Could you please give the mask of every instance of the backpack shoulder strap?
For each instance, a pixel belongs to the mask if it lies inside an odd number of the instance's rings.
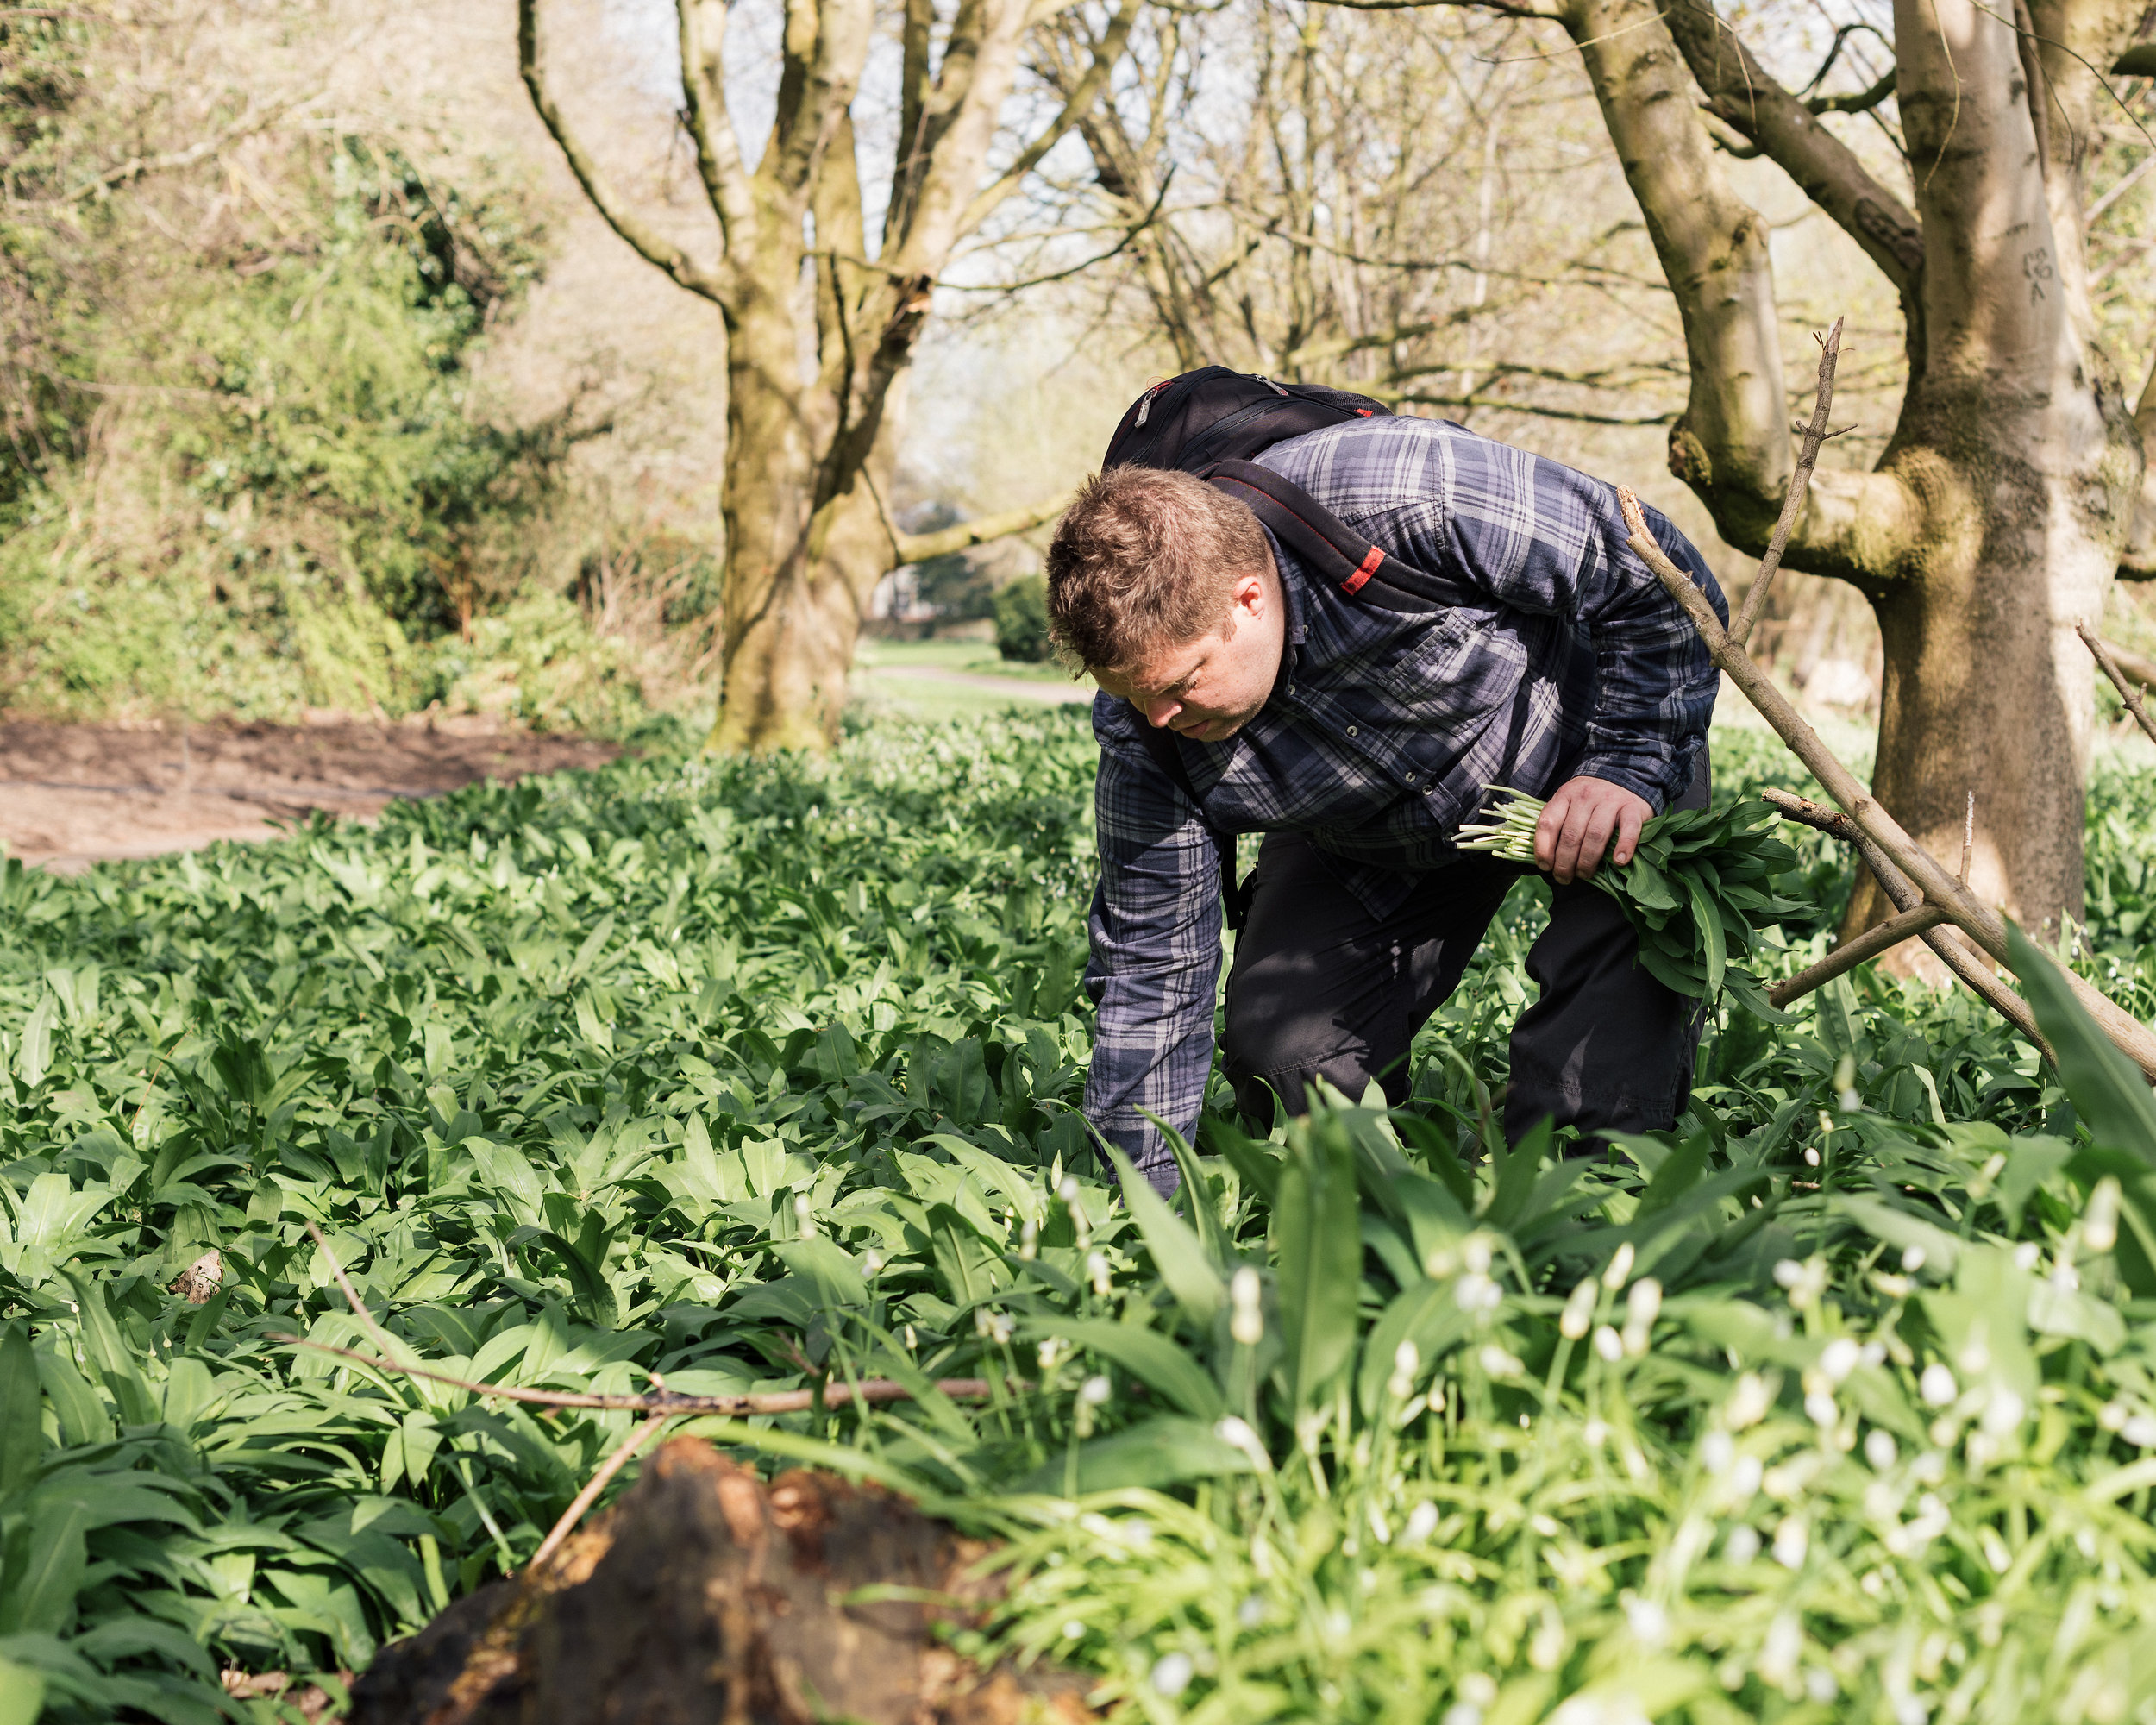
[[[1462,586],[1409,565],[1354,531],[1299,486],[1272,470],[1249,461],[1227,460],[1204,468],[1198,476],[1249,505],[1263,524],[1303,561],[1345,593],[1388,610],[1412,612],[1461,604],[1472,597]]]

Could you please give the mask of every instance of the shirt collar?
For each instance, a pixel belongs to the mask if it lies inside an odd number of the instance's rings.
[[[1301,566],[1261,524],[1272,554],[1282,591],[1286,624],[1286,644],[1276,687],[1285,683],[1294,667],[1307,637],[1308,600]]]

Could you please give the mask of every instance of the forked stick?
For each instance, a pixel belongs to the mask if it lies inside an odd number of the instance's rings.
[[[300,1337],[287,1334],[273,1339],[346,1358],[388,1372],[442,1383],[473,1393],[546,1407],[637,1411],[668,1416],[702,1414],[742,1416],[808,1411],[817,1407],[820,1392],[812,1389],[721,1396],[692,1396],[663,1389],[642,1395],[536,1390],[472,1381],[428,1368]],[[821,1387],[820,1400],[827,1409],[855,1401],[873,1405],[917,1399],[914,1388],[892,1380],[871,1378],[857,1383],[830,1383]],[[359,1297],[322,1231],[310,1220],[305,1228],[328,1261],[336,1282],[362,1327],[385,1354],[398,1351],[398,1344],[379,1326]],[[933,1389],[954,1401],[985,1401],[993,1395],[993,1386],[985,1379],[937,1380]]]
[[[2077,624],[2077,630],[2108,679],[2112,682],[2141,730],[2153,741],[2156,741],[2156,721],[2153,721],[2144,704],[2141,694],[2134,686],[2108,645],[2084,625]]]
[[[1764,606],[1770,585],[1781,563],[1792,530],[1803,508],[1821,445],[1826,438],[1844,320],[1838,317],[1824,338],[1815,336],[1821,347],[1814,413],[1802,436],[1800,449],[1782,511],[1755,577],[1729,632],[1732,642],[1744,648]]]
[[[1804,824],[1852,846],[1871,869],[1890,903],[1905,913],[1924,902],[1914,885],[1846,815],[1777,787],[1768,787],[1760,794],[1786,818]],[[1971,953],[1952,931],[1934,926],[1920,936],[1954,975],[2050,1057],[2051,1050],[2040,1035],[2027,1002],[1977,957]]]
[[[1630,534],[1628,543],[1695,622],[1714,663],[1729,677],[1861,831],[1913,883],[1923,900],[1945,910],[1947,919],[1997,962],[2011,969],[2005,919],[1952,876],[1877,803],[1743,649],[1732,642],[1703,593],[1667,556],[1648,531],[1639,499],[1627,487],[1619,486],[1618,497]],[[2156,1081],[2156,1035],[2068,968],[2060,972],[2078,1000],[2114,1042],[2153,1081]]]

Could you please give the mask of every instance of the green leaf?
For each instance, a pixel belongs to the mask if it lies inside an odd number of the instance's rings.
[[[1716,906],[1711,902],[1698,879],[1688,873],[1685,877],[1695,926],[1699,935],[1705,958],[1705,995],[1710,1001],[1720,994],[1727,960],[1723,924]]]
[[[0,1503],[3,1503],[35,1477],[46,1446],[41,1427],[41,1390],[26,1325],[18,1320],[0,1331]]]
[[[1106,1151],[1116,1169],[1124,1196],[1162,1278],[1184,1312],[1202,1329],[1209,1331],[1227,1298],[1226,1285],[1218,1269],[1207,1260],[1196,1235],[1168,1206],[1122,1151],[1109,1145]]]
[[[2062,1085],[2097,1144],[2129,1152],[2156,1166],[2156,1106],[2148,1082],[2134,1063],[2120,1051],[2073,995],[2059,969],[2016,925],[2008,923],[2009,957],[2040,1029],[2055,1053]]]
[[[933,1258],[948,1298],[962,1308],[991,1298],[1002,1281],[998,1273],[1002,1268],[1000,1252],[963,1214],[949,1204],[938,1203],[929,1206],[927,1218]]]
[[[115,1398],[123,1425],[148,1426],[162,1423],[160,1400],[144,1377],[130,1347],[123,1340],[106,1304],[103,1286],[85,1275],[69,1269],[62,1273],[76,1296],[85,1355],[90,1367]]]
[[[573,1289],[575,1302],[580,1314],[599,1327],[611,1330],[619,1327],[620,1315],[616,1295],[603,1273],[604,1243],[602,1239],[599,1261],[594,1262],[588,1253],[555,1231],[542,1231],[536,1236],[561,1264]]]
[[[91,1509],[82,1498],[72,1496],[37,1503],[6,1540],[4,1584],[0,1584],[0,1625],[13,1632],[60,1634],[72,1626],[76,1616],[76,1599],[88,1569],[85,1535],[93,1521]]]
[[[1342,1121],[1321,1112],[1299,1121],[1291,1128],[1271,1227],[1276,1257],[1279,1304],[1291,1402],[1299,1413],[1315,1405],[1354,1352],[1361,1277],[1362,1245],[1354,1145]]]
[[[1163,1415],[1119,1432],[1083,1443],[1078,1450],[1075,1488],[1079,1496],[1109,1490],[1162,1488],[1190,1480],[1235,1476],[1253,1471],[1255,1464],[1244,1452],[1218,1436],[1211,1426],[1186,1417]],[[1050,1460],[1017,1484],[1016,1490],[1062,1494],[1066,1482],[1066,1465],[1061,1458]]]
[[[1156,1331],[1110,1320],[1057,1318],[1034,1320],[1025,1327],[1028,1339],[1055,1337],[1068,1340],[1111,1362],[1192,1415],[1216,1421],[1225,1410],[1221,1389],[1181,1346]]]
[[[24,1026],[16,1059],[16,1071],[25,1085],[35,1089],[51,1067],[52,1032],[59,1016],[57,1003],[49,994],[41,999]]]
[[[0,1725],[34,1725],[42,1712],[46,1687],[45,1675],[29,1667],[0,1657]]]
[[[870,1299],[868,1289],[850,1255],[835,1242],[821,1236],[774,1245],[773,1251],[795,1275],[809,1280],[818,1289],[827,1306],[866,1306]]]

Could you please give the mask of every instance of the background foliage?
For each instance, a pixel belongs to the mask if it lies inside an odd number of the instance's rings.
[[[509,1408],[289,1346],[285,1335],[365,1345],[304,1224],[313,1220],[411,1354],[486,1380],[580,1388],[794,1386],[828,1375],[991,1376],[997,1400],[699,1427],[761,1455],[829,1460],[900,1484],[1012,1543],[1018,1584],[998,1639],[1089,1665],[1149,1717],[1470,1720],[2128,1718],[2150,1686],[2149,1490],[2156,1421],[2134,1251],[2155,1150],[2082,1078],[2072,1101],[1967,999],[1855,975],[1778,1032],[1741,1015],[1709,1039],[1698,1097],[1677,1132],[1570,1161],[1496,1143],[1488,1122],[1539,905],[1525,888],[1418,1050],[1413,1101],[1393,1115],[1337,1104],[1263,1145],[1213,1124],[1177,1215],[1093,1157],[1072,1110],[1088,1044],[1080,995],[1092,747],[1081,718],[1040,717],[862,733],[826,764],[655,760],[398,808],[373,831],[318,825],[280,843],[54,877],[8,865],[0,900],[0,1655],[66,1720],[130,1705],[174,1720],[273,1707],[223,1697],[218,1667],[334,1673],[530,1552],[627,1419]],[[2084,963],[2142,976],[2148,805],[2127,780],[2103,786]],[[1832,916],[1841,861],[1809,840],[1782,889]],[[1739,788],[1781,769],[1757,743],[1725,733],[1719,778]],[[200,1307],[166,1289],[213,1245],[222,1285]],[[1799,926],[1768,969],[1824,944]]]

